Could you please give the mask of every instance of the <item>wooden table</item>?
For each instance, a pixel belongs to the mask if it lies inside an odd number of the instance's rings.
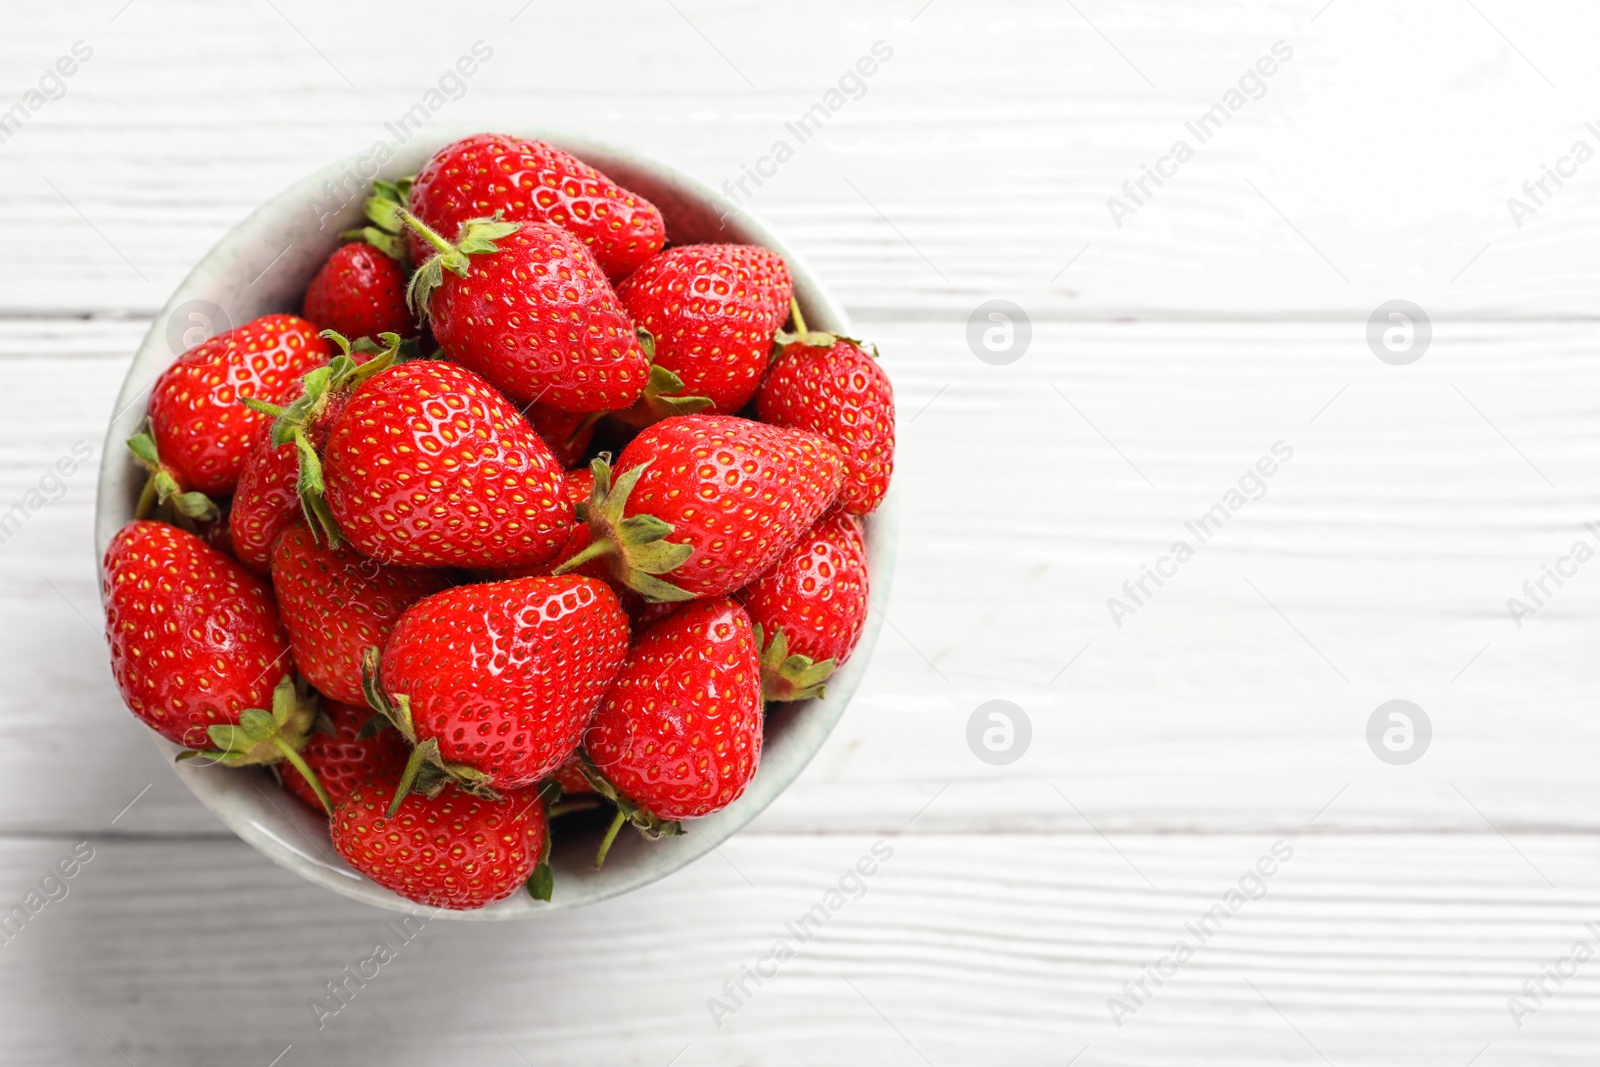
[[[1573,545],[1600,546],[1600,223],[1593,6],[1477,0],[1140,3],[873,0],[776,7],[745,0],[611,4],[95,0],[7,11],[0,134],[1,510],[23,508],[0,548],[5,691],[0,700],[0,903],[21,903],[62,857],[93,855],[0,953],[0,1058],[8,1064],[805,1064],[1592,1064],[1600,949],[1595,625],[1600,569]],[[429,923],[320,1027],[312,1003],[371,955],[388,918],[305,884],[234,840],[182,787],[115,696],[100,633],[90,522],[95,466],[57,460],[94,453],[131,350],[187,267],[254,205],[303,174],[388,136],[405,114],[433,131],[542,124],[631,145],[737,191],[790,236],[882,349],[898,389],[903,530],[889,622],[857,701],[803,778],[719,855],[631,897],[543,923]],[[968,719],[990,699],[1024,708],[1033,737],[1021,759],[991,766],[968,747]],[[1369,316],[1392,299],[1425,309],[1432,341],[1415,363],[1384,362],[1367,342]],[[969,316],[996,298],[1025,309],[1032,342],[1014,363],[984,362],[968,341]],[[1366,740],[1375,709],[1398,698],[1424,709],[1432,742],[1414,763],[1384,762]],[[891,853],[803,944],[787,930],[877,844]],[[469,79],[448,76],[477,40],[493,51]],[[71,77],[39,79],[81,41]],[[1204,543],[1185,525],[1212,513]]]

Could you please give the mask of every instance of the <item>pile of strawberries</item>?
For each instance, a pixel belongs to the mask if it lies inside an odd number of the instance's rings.
[[[148,405],[148,430],[128,443],[150,474],[134,519],[117,533],[103,561],[103,592],[114,676],[130,710],[191,757],[232,767],[269,766],[291,792],[328,815],[333,845],[357,871],[407,898],[436,907],[476,909],[526,887],[550,900],[549,819],[581,809],[614,808],[596,864],[625,822],[656,838],[734,802],[758,770],[767,704],[813,697],[854,648],[866,619],[869,583],[861,518],[882,502],[893,466],[893,392],[875,354],[851,339],[806,330],[783,259],[754,245],[667,245],[661,212],[580,160],[544,143],[480,134],[442,148],[413,180],[375,184],[364,229],[352,232],[309,284],[302,315],[268,314],[192,348],[159,377]]]

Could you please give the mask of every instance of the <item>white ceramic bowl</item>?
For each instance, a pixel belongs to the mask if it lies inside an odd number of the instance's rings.
[[[164,369],[197,341],[270,312],[298,312],[305,287],[348,229],[362,224],[362,199],[374,176],[393,180],[417,172],[432,154],[458,134],[418,135],[379,167],[369,153],[330,166],[271,199],[235,227],[202,259],[169,300],[141,343],[120,392],[103,451],[96,512],[96,548],[101,557],[115,532],[131,518],[144,474],[132,463],[122,442],[138,430],[151,385]],[[438,913],[449,918],[500,920],[538,916],[603,900],[658,880],[699,858],[748,823],[791,783],[822,744],[850,700],[868,664],[886,604],[895,545],[895,497],[893,493],[866,522],[872,607],[865,632],[849,662],[829,681],[826,699],[775,706],[769,715],[760,770],[741,799],[717,814],[689,822],[686,835],[652,842],[625,828],[600,872],[591,868],[598,830],[558,833],[552,857],[557,882],[552,902],[542,904],[522,892],[482,910]],[[671,168],[624,150],[546,131],[523,131],[523,135],[557,144],[657,205],[665,217],[669,243],[728,242],[758,244],[778,252],[787,261],[807,323],[815,328],[850,334],[846,315],[781,237],[706,185]],[[324,821],[272,783],[267,771],[206,767],[190,761],[173,767],[195,795],[239,836],[275,862],[345,896],[394,911],[411,911],[417,906],[356,874],[333,852]],[[151,739],[169,756],[183,751],[152,732]]]

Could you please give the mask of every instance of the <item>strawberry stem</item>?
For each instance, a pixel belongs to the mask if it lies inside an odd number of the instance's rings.
[[[628,820],[623,810],[619,807],[613,820],[609,826],[596,854],[594,866],[597,870],[601,868],[611,847],[622,827]]]
[[[430,244],[438,252],[442,254],[449,254],[456,251],[456,247],[415,216],[408,210],[402,207],[395,210],[395,216]]]
[[[284,757],[301,775],[314,792],[327,815],[331,818],[333,805],[330,796],[316,775],[306,763],[301,755],[280,736],[274,735],[271,740],[282,753]]]
[[[797,300],[795,297],[791,296],[790,303],[791,314],[796,334],[803,336],[808,333],[804,318]]]

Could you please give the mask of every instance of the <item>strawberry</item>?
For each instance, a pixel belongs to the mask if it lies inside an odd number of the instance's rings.
[[[335,807],[358,787],[369,782],[384,785],[397,781],[404,770],[408,752],[403,740],[392,730],[382,730],[371,736],[360,736],[363,726],[373,713],[364,703],[359,706],[328,700],[321,705],[326,717],[325,730],[312,731],[298,754],[316,776]],[[306,778],[291,766],[282,768],[283,783],[288,790],[312,807],[322,810],[320,801]]]
[[[535,791],[515,792],[491,799],[450,788],[432,797],[414,794],[402,797],[396,811],[386,814],[390,788],[382,782],[370,782],[353,789],[335,809],[330,824],[333,846],[353,867],[374,882],[410,900],[432,907],[459,910],[476,909],[510,896],[529,879],[547,850],[548,834],[546,815]]]
[[[823,682],[847,659],[860,637],[868,615],[869,585],[865,541],[859,518],[837,508],[810,530],[773,568],[738,594],[763,643],[762,658],[764,696],[770,701],[800,700],[824,695]]]
[[[278,534],[301,514],[301,509],[296,487],[298,475],[298,454],[294,448],[276,446],[268,426],[258,435],[242,467],[229,513],[227,527],[234,553],[241,563],[257,573],[269,573],[271,568],[271,547]]]
[[[564,468],[572,468],[581,466],[594,433],[595,419],[593,414],[566,412],[540,404],[529,404],[523,410],[524,416],[548,446]]]
[[[748,615],[734,600],[722,596],[685,606],[651,626],[639,637],[583,739],[593,787],[618,803],[619,810],[597,858],[597,867],[624,820],[654,835],[674,832],[673,822],[719,811],[739,797],[759,767],[763,730],[760,666],[756,638]]]
[[[557,769],[576,749],[583,730],[627,654],[628,624],[615,595],[606,584],[586,576],[523,578],[451,588],[415,603],[399,620],[379,655],[368,654],[368,667],[378,666],[367,700],[388,717],[416,748],[396,800],[414,783],[423,791],[436,789],[446,775],[473,789],[508,790],[533,784]]]
[[[677,377],[680,395],[707,398],[715,413],[732,414],[742,408],[754,395],[768,366],[775,331],[787,317],[793,287],[786,265],[776,253],[751,245],[705,245],[676,246],[650,259],[619,287],[618,296],[634,322],[654,336],[654,366]],[[688,413],[680,409],[656,411],[659,416]],[[661,387],[651,393],[645,403],[670,390]]]
[[[331,329],[349,338],[376,337],[386,332],[410,337],[416,333],[416,323],[406,304],[407,273],[396,260],[365,241],[353,241],[336,249],[311,281],[304,298],[303,316],[324,329]]]
[[[564,572],[603,556],[614,580],[657,602],[721,595],[744,586],[770,568],[811,527],[837,496],[844,475],[839,450],[820,436],[728,416],[691,415],[667,419],[644,430],[629,443],[617,461],[615,484],[604,458],[594,461],[595,493],[586,509],[592,544],[559,566]]]
[[[163,523],[137,519],[120,529],[109,546],[102,566],[102,592],[114,677],[125,703],[136,716],[171,741],[196,749],[208,746],[208,727],[238,725],[243,710],[270,706],[276,684],[294,671],[294,662],[269,586],[196,536]]]
[[[301,394],[287,409],[251,400],[250,407],[276,420],[256,438],[242,468],[228,515],[230,538],[240,561],[260,574],[270,572],[272,547],[279,533],[303,513],[320,522],[320,501],[314,494],[302,494],[299,436],[304,438],[303,447],[314,455],[326,440],[328,426],[336,419],[354,386],[398,358],[399,340],[396,334],[384,334],[389,347],[381,349],[365,338],[354,347],[340,334],[330,330],[323,333],[343,350],[326,367],[314,370],[303,381]]]
[[[184,354],[156,380],[149,405],[151,435],[161,463],[185,490],[216,496],[232,493],[249,449],[269,417],[239,404],[245,396],[273,405],[288,403],[300,390],[300,378],[328,360],[332,350],[309,322],[291,315],[267,315],[202,343]]]
[[[500,212],[511,222],[548,222],[568,230],[582,241],[611,280],[620,281],[661,248],[666,238],[662,215],[651,203],[619,186],[591,166],[546,143],[487,133],[466,137],[438,151],[415,177],[408,192],[412,212],[431,228],[451,238],[466,221]],[[416,235],[406,235],[413,262],[422,264],[430,250]]]
[[[553,773],[552,778],[560,785],[563,795],[593,793],[594,789],[583,772],[581,757],[575,752]]]
[[[359,386],[332,423],[320,461],[302,447],[302,481],[313,501],[322,496],[335,533],[347,538],[359,553],[382,562],[411,567],[496,567],[539,564],[555,557],[572,533],[573,509],[564,492],[559,465],[546,445],[505,398],[470,370],[437,360],[415,360],[384,369]]]
[[[595,261],[576,236],[555,225],[479,219],[464,223],[454,245],[400,208],[396,216],[422,235],[438,252],[414,274],[409,295],[418,314],[429,322],[434,336],[450,359],[476,372],[518,402],[535,402],[567,412],[592,412],[626,408],[643,394],[649,375],[649,361],[632,324]]]
[[[878,506],[887,490],[893,469],[894,409],[892,385],[879,363],[854,340],[823,332],[808,332],[797,302],[791,305],[796,332],[777,334],[780,350],[757,395],[757,411],[762,422],[815,432],[836,444],[844,458],[846,478],[839,498],[842,506],[855,514],[866,515]]]
[[[282,531],[273,545],[271,571],[281,617],[301,673],[322,693],[340,702],[365,704],[362,663],[366,648],[381,647],[398,620],[412,604],[449,586],[449,578],[443,571],[406,568],[382,564],[364,557],[348,546],[319,543],[305,524],[297,521]]]

